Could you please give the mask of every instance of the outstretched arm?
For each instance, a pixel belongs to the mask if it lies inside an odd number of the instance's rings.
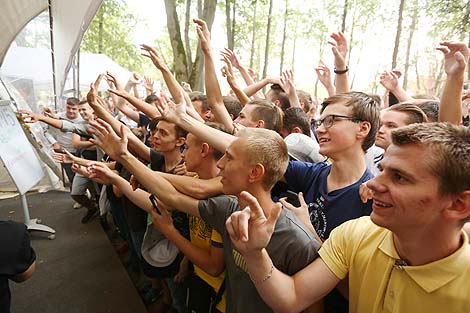
[[[280,85],[281,87],[288,96],[290,105],[290,107],[297,107],[301,108],[300,102],[296,91],[294,80],[294,74],[292,70],[284,70],[280,78]]]
[[[266,217],[256,198],[246,192],[241,192],[240,197],[249,205],[242,211],[233,213],[227,221],[227,230],[235,247],[243,256],[246,262],[250,276],[261,297],[274,311],[285,312],[300,312],[323,297],[337,285],[340,280],[329,269],[323,261],[319,258],[291,277],[281,272],[275,268],[265,248],[271,238],[276,221],[281,211],[280,203],[276,210],[272,212],[270,216]]]
[[[449,41],[440,42],[440,46],[436,49],[444,53],[444,68],[447,75],[441,98],[439,109],[439,122],[448,122],[459,125],[462,120],[462,92],[464,80],[465,69],[468,62],[470,53],[468,48],[465,43]]]
[[[217,150],[221,151],[225,151],[230,144],[235,140],[234,136],[208,126],[196,120],[187,114],[185,110],[185,106],[183,103],[177,104],[169,102],[161,101],[158,105],[160,113],[165,120],[178,125],[182,128],[191,133],[200,139],[205,141]]]
[[[205,73],[204,74],[206,87],[207,101],[216,121],[224,125],[225,128],[231,133],[233,128],[232,124],[232,120],[228,112],[225,107],[219,83],[217,79],[215,68],[210,45],[210,33],[206,24],[203,20],[197,19],[193,19],[196,26],[197,33],[202,50],[204,54]]]
[[[24,120],[26,123],[30,123],[43,122],[51,126],[56,128],[61,129],[63,125],[62,120],[44,116],[40,114],[36,114],[31,111],[27,110],[18,110],[18,111],[22,116]]]
[[[121,126],[119,136],[114,131],[110,125],[102,120],[99,119],[91,124],[96,128],[90,131],[99,138],[99,141],[93,140],[95,144],[99,145],[110,157],[124,165],[136,178],[144,186],[159,199],[167,205],[171,207],[194,216],[199,216],[198,204],[198,200],[183,194],[176,190],[172,184],[142,163],[127,150],[128,136],[131,131],[123,125]]]
[[[97,94],[95,85],[91,84],[90,86],[90,90],[87,95],[87,100],[89,104],[94,110],[96,115],[103,120],[109,124],[113,127],[114,131],[118,132],[123,124],[116,119],[105,109],[103,105],[103,101]],[[128,138],[129,142],[129,146],[135,154],[147,161],[150,162],[150,148],[148,147],[139,139],[131,132]]]
[[[407,93],[400,85],[398,81],[398,74],[393,71],[385,71],[381,74],[380,79],[380,83],[388,90],[395,95],[399,102],[403,102],[405,101],[412,100],[412,97],[409,95]]]
[[[331,40],[327,42],[332,46],[332,50],[334,57],[335,68],[336,78],[336,93],[342,93],[349,92],[348,68],[346,64],[346,59],[348,51],[348,44],[346,38],[342,32],[334,33],[330,34]]]
[[[328,93],[328,96],[332,96],[336,94],[336,90],[332,81],[331,76],[331,72],[329,67],[325,65],[323,61],[321,59],[320,61],[320,65],[315,68],[315,71],[319,80],[326,89]]]
[[[234,92],[240,103],[243,106],[248,103],[250,99],[239,86],[234,76],[232,64],[230,60],[226,55],[222,54],[222,61],[226,64],[222,69],[222,76],[227,78],[227,81],[229,85]],[[233,129],[229,127],[228,131],[232,133],[233,133]]]

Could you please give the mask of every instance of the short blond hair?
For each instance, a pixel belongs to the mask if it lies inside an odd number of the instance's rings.
[[[244,152],[245,150],[245,160],[250,166],[259,163],[264,166],[265,172],[262,183],[266,190],[271,190],[275,183],[282,178],[287,168],[288,162],[288,156],[287,147],[284,141],[280,135],[274,131],[260,128],[245,128],[236,133],[236,137],[243,138],[245,141]]]

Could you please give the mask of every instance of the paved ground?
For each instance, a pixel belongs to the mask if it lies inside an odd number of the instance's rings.
[[[79,223],[85,209],[76,210],[72,209],[73,203],[68,193],[62,192],[49,192],[40,194],[27,195],[31,218],[40,218],[43,224],[56,229],[56,239],[50,241],[45,233],[32,232],[32,244],[37,254],[36,272],[31,279],[21,284],[10,283],[12,294],[12,308],[11,313],[109,313],[143,313],[147,311],[120,260],[96,218],[86,225]],[[19,198],[0,200],[0,219],[8,219],[23,222],[23,214]]]

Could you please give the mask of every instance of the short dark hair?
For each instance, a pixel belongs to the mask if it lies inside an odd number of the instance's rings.
[[[157,127],[158,123],[163,120],[165,120],[160,117],[159,117],[152,119],[148,125],[150,131],[154,131]],[[178,137],[186,137],[188,133],[187,131],[177,125],[172,123],[175,127],[176,135]]]
[[[287,130],[290,134],[295,127],[299,127],[304,135],[310,136],[310,124],[309,119],[307,115],[301,108],[297,107],[292,107],[284,111],[283,122],[283,129]]]
[[[279,101],[281,105],[281,109],[284,111],[290,107],[290,102],[288,96],[279,84],[272,84],[270,88],[272,92],[272,101],[278,100]]]
[[[70,97],[66,99],[66,104],[72,105],[74,106],[79,104],[80,100],[78,98],[74,97]]]
[[[399,103],[390,107],[385,110],[399,112],[403,113],[407,115],[407,124],[420,123],[428,122],[426,114],[416,105],[409,103],[405,102],[403,103]]]
[[[439,112],[439,101],[431,100],[430,101],[426,101],[421,103],[417,103],[416,106],[420,108],[425,114],[426,115],[429,122],[438,122]]]
[[[144,101],[147,103],[151,104],[156,101],[158,101],[158,96],[154,94],[151,94],[147,96]]]
[[[226,109],[227,109],[228,113],[232,115],[234,120],[235,119],[236,119],[241,111],[242,109],[241,103],[235,98],[231,96],[224,96],[223,99],[224,104]]]

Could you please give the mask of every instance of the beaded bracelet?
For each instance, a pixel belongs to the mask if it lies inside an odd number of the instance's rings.
[[[264,276],[261,280],[257,281],[254,280],[248,272],[250,278],[255,285],[257,285],[263,283],[272,277],[273,272],[274,268],[274,266],[272,262],[271,261],[271,266],[270,270],[265,277]]]

